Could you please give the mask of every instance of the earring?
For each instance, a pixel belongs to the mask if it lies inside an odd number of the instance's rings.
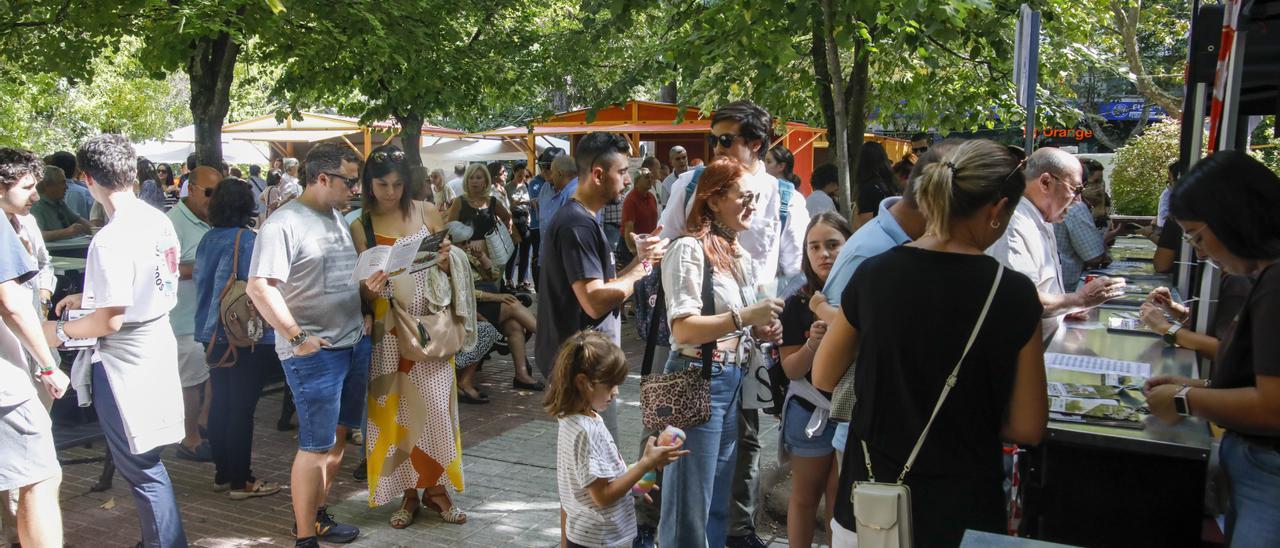
[[[996,229],[1000,228],[1001,224],[1000,222],[996,221],[991,221],[990,226],[992,229]]]

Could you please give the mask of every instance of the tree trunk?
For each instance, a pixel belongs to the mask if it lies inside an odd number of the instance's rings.
[[[1128,8],[1115,1],[1111,2],[1111,6],[1113,23],[1120,33],[1129,70],[1134,75],[1134,83],[1139,94],[1143,96],[1148,103],[1153,103],[1163,108],[1171,118],[1180,120],[1182,116],[1181,101],[1173,97],[1158,86],[1148,74],[1140,56],[1137,36],[1141,9],[1141,0]]]
[[[831,97],[833,102],[835,127],[835,142],[830,144],[836,146],[839,188],[838,192],[840,205],[847,208],[852,220],[852,205],[850,183],[850,166],[848,118],[843,72],[834,35],[834,26],[832,0],[821,0],[823,20],[822,31],[825,53],[825,62],[830,81]]]
[[[421,132],[424,122],[423,118],[415,114],[401,115],[396,114],[395,118],[400,127],[399,137],[406,161],[410,168],[422,166],[421,151]]]
[[[859,38],[854,41],[854,63],[847,83],[845,108],[847,119],[846,125],[848,157],[848,168],[851,179],[858,173],[860,162],[860,154],[867,126],[866,103],[870,85],[869,64],[871,52],[869,43]],[[850,219],[855,218],[852,199],[850,205]]]
[[[661,102],[675,104],[678,102],[677,89],[677,83],[673,80],[661,85],[659,92],[659,99]]]
[[[187,67],[191,88],[190,106],[195,127],[195,148],[199,164],[214,167],[221,170],[223,161],[221,142],[221,129],[229,108],[231,86],[234,79],[234,69],[241,47],[229,34],[224,32],[214,37],[199,38],[195,43]]]

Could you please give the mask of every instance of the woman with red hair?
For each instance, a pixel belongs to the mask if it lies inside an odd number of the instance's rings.
[[[721,158],[711,163],[697,178],[697,185],[686,225],[687,235],[673,241],[662,260],[661,275],[671,335],[671,353],[665,368],[666,374],[702,366],[702,345],[714,344],[710,385],[710,420],[686,429],[685,448],[691,452],[687,457],[666,467],[662,486],[663,500],[657,541],[663,546],[724,546],[736,452],[739,387],[753,345],[752,328],[769,326],[775,323],[784,303],[776,298],[757,299],[756,276],[748,256],[737,244],[737,234],[747,229],[756,206],[757,196],[741,184],[750,171],[732,158]],[[703,292],[704,276],[710,277],[713,301],[710,313],[704,312]]]

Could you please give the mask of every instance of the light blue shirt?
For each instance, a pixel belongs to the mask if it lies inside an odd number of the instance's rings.
[[[180,263],[195,266],[199,243],[211,227],[192,212],[183,201],[179,201],[166,215],[172,223],[180,244]],[[170,311],[169,318],[174,334],[178,336],[194,335],[196,331],[195,319],[198,302],[196,283],[194,278],[178,281],[178,298],[176,306]]]
[[[78,180],[67,180],[67,189],[64,200],[70,210],[75,213],[83,219],[88,220],[91,218],[92,207],[95,202],[85,183]]]
[[[578,178],[574,177],[563,189],[557,191],[549,181],[543,185],[538,198],[539,220],[539,226],[550,226],[550,223],[556,212],[561,207],[575,194],[578,183]]]
[[[890,208],[899,201],[902,197],[888,197],[879,204],[879,214],[853,234],[841,249],[834,263],[823,290],[823,294],[832,306],[839,307],[842,293],[859,265],[868,258],[881,254],[895,247],[912,241],[889,212]]]
[[[1102,256],[1107,252],[1102,233],[1095,224],[1088,206],[1081,202],[1076,202],[1069,207],[1064,221],[1053,225],[1058,249],[1062,274],[1063,290],[1074,291],[1078,283],[1086,261]]]

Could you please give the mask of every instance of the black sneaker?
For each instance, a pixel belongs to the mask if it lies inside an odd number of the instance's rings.
[[[767,544],[753,532],[743,536],[731,536],[726,539],[726,548],[767,548]]]
[[[317,537],[308,537],[304,539],[297,539],[295,542],[295,548],[321,548],[317,539]]]
[[[315,529],[317,538],[327,543],[345,544],[353,542],[359,535],[359,529],[354,526],[337,523],[327,511],[327,507],[320,507],[317,511]],[[290,529],[293,535],[297,537],[297,530],[296,525]]]
[[[633,541],[632,548],[655,548],[656,536],[656,530],[654,527],[646,526],[639,526],[637,529],[637,535]]]

